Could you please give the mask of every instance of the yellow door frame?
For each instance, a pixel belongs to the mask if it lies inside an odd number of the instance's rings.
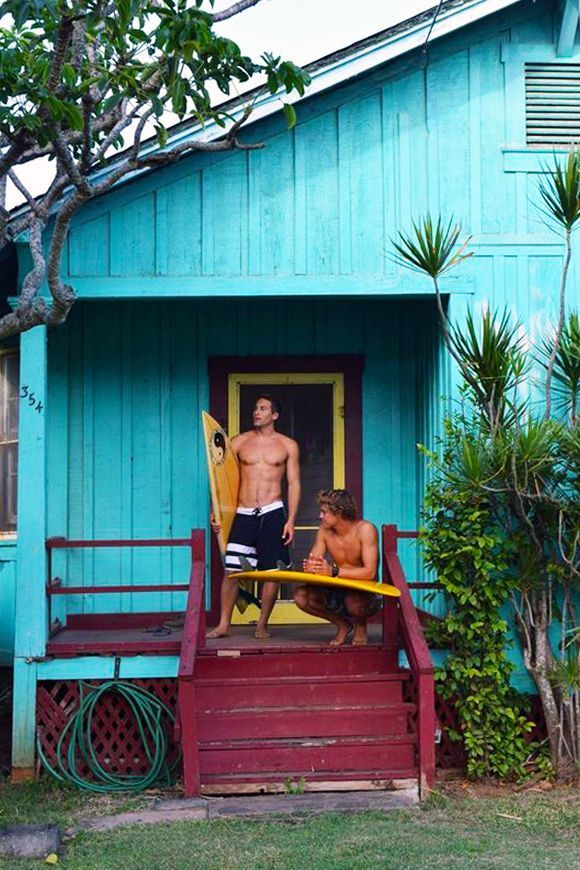
[[[230,373],[228,377],[228,426],[230,438],[240,433],[240,390],[242,386],[255,385],[331,385],[333,401],[333,488],[345,488],[345,435],[344,412],[344,373],[266,373]],[[270,619],[270,623],[277,624],[310,623],[325,622],[315,617],[304,613],[292,602],[277,602]],[[242,614],[235,610],[233,620],[233,624],[249,624],[258,620],[258,608],[250,604]],[[312,530],[313,536],[318,526],[296,526],[297,530]]]

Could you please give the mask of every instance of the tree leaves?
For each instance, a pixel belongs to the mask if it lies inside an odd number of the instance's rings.
[[[554,154],[554,163],[552,167],[548,165],[544,166],[545,177],[539,181],[539,189],[542,205],[540,209],[549,222],[568,231],[574,230],[580,218],[580,154],[575,149],[568,153],[564,166]]]
[[[214,100],[215,88],[228,98],[238,94],[239,86],[258,74],[266,80],[266,93],[303,94],[310,77],[295,64],[266,53],[255,60],[242,52],[237,43],[214,32],[214,16],[202,7],[202,0],[119,0],[111,5],[98,0],[0,0],[0,13],[4,18],[0,33],[0,155],[4,174],[41,155],[54,160],[55,180],[47,173],[47,193],[30,211],[18,216],[17,234],[26,230],[41,215],[44,224],[53,216],[60,232],[51,234],[46,254],[37,251],[36,266],[24,279],[31,299],[14,313],[0,319],[0,338],[44,322],[55,325],[65,319],[75,294],[59,280],[59,267],[68,226],[75,212],[92,196],[104,193],[127,174],[172,162],[196,149],[219,150],[260,146],[241,142],[240,129],[250,115],[253,100],[243,107]],[[169,144],[167,111],[202,128],[211,123],[223,129],[225,135],[201,142],[194,135]],[[45,269],[55,308],[38,299]],[[95,180],[94,170],[101,169],[104,161],[119,149],[112,171]],[[0,248],[13,237],[6,218],[0,222]],[[296,123],[295,108],[288,103],[281,108],[289,128]],[[160,150],[141,151],[141,144],[155,136]]]
[[[473,254],[465,249],[470,239],[458,244],[462,228],[453,222],[452,217],[446,225],[440,216],[435,223],[428,212],[418,223],[413,222],[413,234],[400,231],[392,243],[399,256],[395,259],[402,265],[437,279]]]

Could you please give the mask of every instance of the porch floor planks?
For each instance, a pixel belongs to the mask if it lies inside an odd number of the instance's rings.
[[[146,618],[142,618],[139,626],[132,625],[122,626],[117,619],[112,627],[105,613],[101,624],[94,614],[90,626],[84,627],[76,623],[74,627],[65,627],[52,637],[47,646],[47,655],[59,657],[88,654],[118,654],[179,655],[183,632],[183,628],[172,628],[170,634],[160,635],[149,633],[143,629],[163,624],[156,613],[148,626]],[[198,655],[216,655],[235,656],[237,652],[275,652],[290,648],[294,650],[327,648],[335,633],[334,626],[323,624],[304,624],[300,625],[275,625],[271,627],[271,638],[259,640],[254,637],[255,626],[233,626],[229,638],[207,639],[205,647],[198,651]],[[363,648],[354,648],[347,644],[344,648],[359,650],[382,647],[382,625],[368,625],[369,645]]]

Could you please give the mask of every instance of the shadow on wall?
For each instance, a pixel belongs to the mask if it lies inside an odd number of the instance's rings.
[[[13,297],[17,295],[18,276],[18,265],[15,244],[9,244],[0,251],[0,317],[9,312],[8,298]]]
[[[10,770],[11,748],[11,728],[12,706],[12,670],[9,668],[0,668],[0,782],[9,776]]]

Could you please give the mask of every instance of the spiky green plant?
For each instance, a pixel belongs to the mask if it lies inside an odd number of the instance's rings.
[[[399,231],[396,237],[391,240],[392,245],[396,252],[394,259],[399,265],[430,277],[433,282],[443,338],[448,349],[460,366],[461,362],[451,341],[448,319],[444,309],[439,286],[439,278],[473,254],[466,250],[470,237],[461,242],[462,227],[451,217],[446,224],[440,215],[435,222],[428,212],[421,219],[412,222],[413,232]]]
[[[544,166],[545,176],[539,181],[539,191],[542,203],[540,209],[549,225],[554,226],[565,234],[565,253],[561,277],[559,297],[559,315],[554,342],[548,359],[545,391],[546,395],[545,416],[548,420],[551,414],[551,400],[552,380],[564,326],[566,313],[565,297],[568,271],[571,258],[571,236],[580,221],[580,153],[575,148],[569,152],[564,165],[554,155],[554,166]]]
[[[488,309],[484,313],[477,329],[472,313],[468,311],[464,332],[454,326],[450,328],[450,339],[454,347],[456,355],[461,361],[462,372],[473,391],[492,433],[496,433],[501,422],[509,422],[505,414],[513,416],[514,406],[517,400],[517,388],[528,367],[519,325],[512,323],[508,310],[501,315]]]
[[[435,223],[428,213],[417,222],[413,221],[413,234],[399,231],[397,239],[393,239],[392,243],[398,254],[397,260],[400,264],[427,275],[435,280],[473,254],[465,250],[470,238],[458,243],[463,229],[453,221],[453,216],[446,225],[440,216]]]
[[[578,402],[580,398],[580,320],[577,313],[572,312],[564,324],[554,362],[553,376],[554,384],[553,388],[558,398],[560,407],[568,417],[570,424],[574,427],[577,421]],[[546,341],[542,349],[545,357],[548,361],[552,350],[551,343]]]

